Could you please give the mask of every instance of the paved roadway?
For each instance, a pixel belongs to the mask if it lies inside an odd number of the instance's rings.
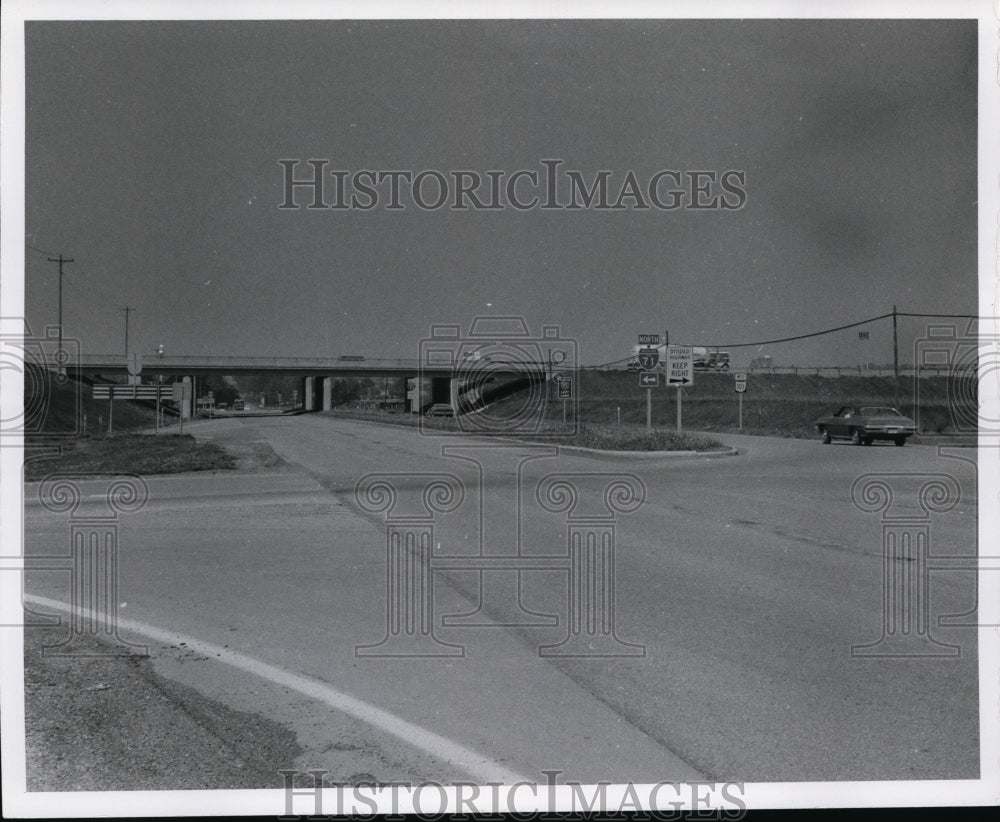
[[[651,782],[695,778],[778,781],[977,777],[978,773],[977,653],[972,629],[936,625],[937,616],[967,612],[977,604],[971,572],[933,572],[929,589],[933,635],[960,648],[957,659],[851,658],[851,646],[876,641],[883,632],[881,515],[861,512],[850,500],[853,480],[869,472],[897,472],[894,513],[919,513],[914,476],[945,472],[959,483],[963,497],[954,510],[931,518],[931,549],[934,554],[971,555],[975,550],[977,507],[974,464],[928,447],[821,445],[818,441],[726,436],[742,453],[726,458],[599,460],[524,446],[481,448],[485,441],[426,438],[409,429],[312,416],[277,419],[219,420],[191,426],[198,436],[223,442],[266,440],[289,464],[257,474],[149,478],[150,502],[139,512],[121,517],[121,616],[186,638],[150,642],[159,670],[241,710],[256,710],[295,729],[304,750],[295,767],[328,769],[338,779],[365,772],[382,779],[542,778],[542,770],[561,770],[561,779]],[[605,486],[597,473],[634,474],[646,486],[646,505],[616,519],[617,631],[622,640],[645,647],[644,657],[542,658],[538,646],[557,643],[566,635],[567,575],[557,570],[522,572],[519,611],[516,572],[434,572],[434,618],[474,613],[435,631],[442,642],[465,646],[464,658],[357,658],[354,646],[379,642],[386,633],[386,553],[383,521],[355,506],[354,487],[369,472],[396,472],[402,511],[422,486],[411,474],[451,473],[465,484],[465,502],[435,522],[439,554],[553,555],[567,552],[565,514],[543,510],[533,495],[539,477],[570,472],[584,506]],[[29,554],[66,546],[67,520],[28,502],[24,534]],[[67,573],[29,573],[28,592],[65,601]],[[552,616],[559,624],[522,626],[525,611]],[[215,647],[244,654],[236,666],[213,659]],[[462,448],[461,457],[442,455],[442,445]],[[289,683],[275,671],[304,677]]]

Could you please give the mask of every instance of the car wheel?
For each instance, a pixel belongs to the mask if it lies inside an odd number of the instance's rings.
[[[899,437],[894,440],[895,444],[895,445],[900,447],[904,446],[906,442],[906,438],[904,437]]]
[[[822,440],[823,444],[829,444],[832,442],[832,438],[826,429],[823,429],[821,433],[822,433]]]
[[[865,446],[869,446],[873,443],[873,439],[869,437],[867,438],[863,438],[861,443]]]
[[[862,438],[859,429],[854,429],[851,433],[851,443],[858,446],[862,444]]]

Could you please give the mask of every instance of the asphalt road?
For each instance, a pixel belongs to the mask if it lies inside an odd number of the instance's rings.
[[[755,781],[977,778],[978,772],[977,648],[972,628],[938,625],[938,617],[969,612],[977,605],[973,573],[960,570],[931,571],[926,608],[933,640],[955,646],[954,657],[852,657],[851,647],[876,642],[883,633],[883,513],[862,511],[850,496],[853,482],[867,473],[891,474],[892,516],[920,520],[919,488],[932,473],[951,477],[962,496],[952,510],[925,518],[932,556],[967,557],[975,554],[977,510],[974,453],[941,454],[932,447],[821,445],[818,441],[726,436],[742,452],[736,457],[610,460],[554,454],[552,448],[422,436],[409,429],[305,415],[291,418],[213,421],[190,426],[200,438],[265,440],[289,463],[286,469],[259,474],[149,478],[150,500],[139,512],[121,515],[119,584],[124,634],[149,645],[157,670],[241,711],[253,710],[295,731],[303,754],[274,768],[322,768],[341,780],[368,773],[382,780],[544,779],[543,771],[561,771],[561,780],[657,781],[698,778]],[[448,656],[430,658],[357,656],[356,646],[378,646],[388,631],[385,513],[358,507],[355,490],[362,476],[385,473],[398,494],[392,517],[420,519],[428,473],[455,475],[461,484],[461,505],[434,518],[434,570],[424,577],[434,613],[434,637]],[[646,495],[640,508],[614,515],[615,649],[635,656],[588,656],[607,647],[582,636],[582,656],[544,657],[538,650],[564,641],[571,611],[566,524],[608,534],[604,492],[612,476],[624,475]],[[68,519],[29,502],[24,533],[28,553],[50,553],[68,542]],[[28,573],[28,593],[68,602],[68,573]],[[543,507],[535,489],[550,474],[563,474],[579,505],[571,512],[560,509],[558,492]],[[85,497],[80,513],[103,507],[100,497]],[[100,494],[100,484],[84,482],[84,494]],[[612,609],[594,607],[599,626]]]

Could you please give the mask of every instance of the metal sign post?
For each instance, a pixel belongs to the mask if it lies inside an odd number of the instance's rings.
[[[669,345],[667,351],[667,385],[677,385],[677,433],[682,432],[682,386],[693,384],[693,350],[692,346],[676,345]]]
[[[646,372],[651,372],[657,365],[659,361],[659,350],[660,336],[656,334],[638,334],[638,344],[643,347],[638,351],[638,361],[641,368]],[[659,372],[640,374],[640,387],[647,387],[646,406],[646,425],[647,435],[651,435],[652,431],[651,413],[652,405],[652,387],[659,387]]]
[[[660,376],[659,372],[642,372],[639,376],[639,386],[647,389],[646,403],[647,431],[647,435],[652,433],[651,411],[652,405],[652,389],[660,385]],[[620,423],[620,413],[619,415],[619,425]]]
[[[737,372],[734,374],[735,380],[734,388],[738,396],[739,414],[738,430],[743,431],[743,396],[747,387],[747,376],[746,372]]]
[[[556,376],[557,386],[557,397],[562,400],[562,413],[563,423],[565,424],[567,420],[567,402],[572,399],[573,385],[572,377],[564,375]]]

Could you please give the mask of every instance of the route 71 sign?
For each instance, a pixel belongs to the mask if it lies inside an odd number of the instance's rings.
[[[640,366],[643,370],[649,371],[655,368],[659,361],[659,352],[657,348],[641,348],[638,352],[638,359]]]
[[[667,352],[667,384],[680,386],[693,384],[693,350],[692,346],[670,345]]]

